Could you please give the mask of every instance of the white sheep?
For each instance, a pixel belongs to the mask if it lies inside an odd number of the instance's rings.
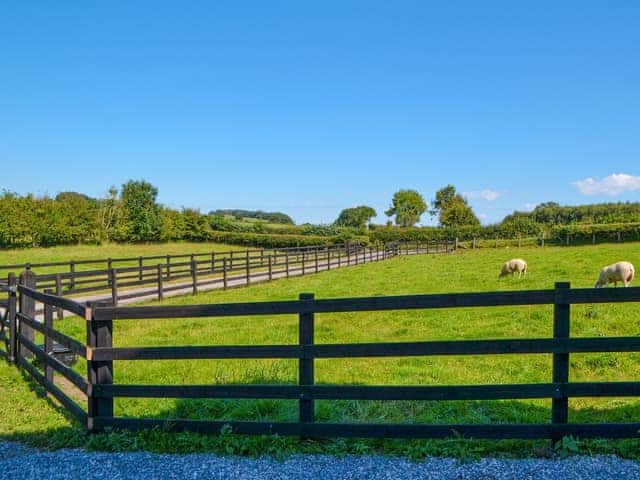
[[[520,278],[526,274],[527,267],[527,263],[523,260],[518,258],[507,261],[503,264],[502,269],[499,275],[501,277],[511,274],[512,275],[517,272],[519,277]]]
[[[603,287],[610,283],[614,283],[614,286],[617,286],[617,282],[619,281],[623,282],[624,286],[627,287],[634,277],[635,272],[634,267],[630,262],[625,261],[621,261],[614,264],[603,267],[600,272],[599,277],[595,285],[595,288]]]

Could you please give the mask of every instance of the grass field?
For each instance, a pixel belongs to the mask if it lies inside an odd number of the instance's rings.
[[[217,251],[245,250],[247,248],[222,244],[202,242],[168,242],[157,244],[123,244],[107,243],[99,246],[91,245],[62,246],[45,248],[9,249],[0,249],[0,267],[4,265],[16,265],[28,262],[33,264],[42,263],[65,262],[72,260],[85,260],[115,258],[126,258],[142,256],[151,256],[173,254],[203,253]],[[33,270],[40,274],[60,271],[60,267],[49,268],[41,267]],[[96,269],[95,265],[78,265],[77,270]],[[0,273],[4,279],[7,271],[1,269]],[[138,265],[135,261],[129,265]],[[118,265],[125,266],[125,262]]]
[[[411,256],[234,290],[212,292],[165,300],[165,304],[209,303],[293,299],[301,292],[314,292],[317,298],[384,295],[553,288],[555,281],[570,281],[574,287],[592,287],[600,267],[624,258],[640,266],[640,244],[611,244],[597,246],[460,251],[449,256]],[[300,442],[294,438],[254,438],[231,435],[220,437],[152,431],[140,434],[118,433],[85,437],[77,426],[69,425],[50,402],[38,401],[13,368],[0,363],[0,404],[11,406],[0,414],[0,436],[54,448],[67,444],[108,449],[146,449],[160,451],[211,451],[252,454],[298,451],[347,452],[391,452],[418,458],[427,454],[466,456],[493,454],[526,456],[544,453],[548,442],[446,440],[426,441],[340,439]],[[551,337],[552,333],[552,306],[529,306],[316,315],[316,343]],[[551,380],[551,355],[384,358],[316,361],[316,383],[380,385],[452,385],[494,383],[545,383]],[[317,421],[466,423],[549,422],[550,400],[430,402],[317,401]],[[297,316],[267,316],[261,317],[140,321],[115,321],[114,346],[226,344],[294,344],[297,340]],[[296,383],[298,362],[289,360],[212,360],[194,361],[114,362],[115,383],[153,384]],[[295,401],[169,400],[117,399],[116,415],[177,418],[295,420],[298,409]],[[640,304],[603,304],[572,306],[572,336],[640,335]],[[570,381],[611,381],[638,380],[640,369],[638,354],[572,354]],[[570,422],[628,422],[640,419],[640,399],[571,399]],[[583,452],[617,453],[629,457],[640,458],[639,440],[578,442]],[[526,279],[497,277],[502,262],[519,255],[530,263]],[[80,340],[85,338],[84,323],[69,319],[56,325]]]

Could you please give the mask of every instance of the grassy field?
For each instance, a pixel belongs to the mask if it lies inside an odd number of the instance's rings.
[[[107,243],[99,246],[91,245],[61,246],[46,248],[0,249],[0,267],[6,265],[23,264],[27,262],[34,264],[40,263],[67,262],[71,260],[85,260],[115,258],[126,258],[142,256],[150,256],[174,254],[203,253],[217,251],[245,250],[247,248],[222,244],[202,242],[170,242],[157,244],[123,244]],[[59,267],[52,269],[42,267],[34,270],[38,273],[48,273],[52,271],[59,271]],[[96,265],[88,266],[78,265],[77,270],[95,269]],[[2,269],[1,273],[4,277],[6,271]],[[138,265],[134,261],[131,265]],[[123,262],[118,266],[125,266]]]
[[[450,256],[412,256],[240,289],[204,293],[195,298],[190,296],[165,300],[165,304],[209,303],[293,299],[301,292],[314,292],[317,298],[382,295],[552,288],[555,281],[570,281],[574,287],[592,287],[600,267],[624,258],[640,266],[640,244],[611,244],[598,246],[460,251]],[[0,404],[11,404],[10,417],[0,413],[0,436],[54,448],[68,443],[106,449],[146,449],[160,451],[211,451],[248,454],[279,453],[295,451],[350,452],[390,452],[418,458],[427,454],[466,456],[494,454],[523,456],[545,454],[548,442],[440,440],[420,441],[342,439],[300,442],[294,438],[253,438],[230,435],[220,437],[152,431],[140,434],[118,433],[85,437],[76,426],[68,425],[50,402],[37,401],[13,368],[0,363],[0,379],[10,378],[8,389],[0,385]],[[316,343],[551,337],[552,333],[552,306],[531,306],[316,315]],[[399,385],[451,385],[497,383],[548,383],[551,378],[551,355],[384,358],[316,361],[316,383],[332,384]],[[317,421],[466,423],[549,422],[550,400],[520,400],[512,401],[430,402],[317,401]],[[297,340],[297,319],[294,315],[257,317],[114,322],[115,346],[227,344],[294,344]],[[115,383],[139,384],[296,383],[298,362],[289,360],[212,360],[194,361],[115,362]],[[116,415],[177,418],[295,420],[298,409],[295,401],[167,400],[117,399]],[[640,305],[632,304],[572,306],[572,336],[640,335]],[[612,381],[637,380],[640,369],[638,354],[572,354],[570,374],[571,381]],[[570,401],[570,422],[628,422],[640,419],[640,400],[616,398],[612,399],[577,399]],[[616,453],[629,457],[640,458],[640,441],[579,441],[582,452]],[[526,279],[497,277],[502,262],[518,255],[530,263]],[[69,319],[56,325],[80,340],[85,338],[84,323]],[[16,395],[20,402],[8,399]]]

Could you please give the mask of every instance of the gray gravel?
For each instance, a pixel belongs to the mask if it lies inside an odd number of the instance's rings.
[[[395,457],[369,456],[355,456],[337,457],[318,455],[298,455],[289,457],[281,461],[271,458],[254,459],[237,457],[222,457],[210,454],[164,455],[145,453],[105,453],[76,450],[63,450],[52,452],[42,452],[14,443],[0,441],[0,478],[13,480],[41,478],[50,480],[63,479],[129,479],[133,478],[156,479],[259,479],[263,480],[288,479],[383,479],[460,480],[471,479],[494,480],[531,480],[640,479],[640,463],[609,456],[586,457],[578,456],[563,460],[536,459],[510,460],[486,458],[473,463],[460,463],[453,459],[430,458],[418,463]]]

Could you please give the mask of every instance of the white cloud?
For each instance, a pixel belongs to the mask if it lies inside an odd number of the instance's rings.
[[[614,196],[626,192],[640,190],[640,177],[622,173],[618,174],[615,173],[601,179],[595,179],[591,177],[582,180],[578,180],[573,183],[583,195],[607,195]]]
[[[488,201],[493,201],[500,197],[501,193],[489,189],[486,189],[479,191],[464,192],[461,194],[469,199],[482,199]]]

